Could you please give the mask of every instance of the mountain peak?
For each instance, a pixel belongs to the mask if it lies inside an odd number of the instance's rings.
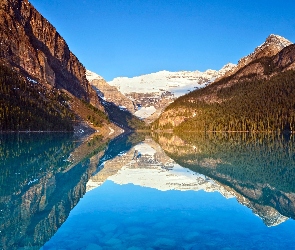
[[[86,70],[86,77],[89,82],[91,82],[93,80],[104,80],[102,79],[104,78],[99,75],[95,73],[90,71],[91,70]]]
[[[292,42],[291,42],[285,38],[281,36],[273,34],[269,35],[266,39],[265,43],[261,45],[274,44],[281,47],[283,50],[283,48],[288,46],[292,44]]]
[[[253,52],[247,56],[239,60],[238,65],[235,70],[235,71],[231,72],[234,73],[239,69],[243,67],[253,61],[260,58],[265,57],[270,57],[275,55],[279,52],[284,48],[292,44],[290,41],[283,37],[278,35],[271,34],[266,38],[265,42],[256,48],[255,48],[254,52]]]
[[[284,48],[292,44],[292,42],[291,42],[285,38],[281,36],[273,34],[272,34],[268,36],[263,44],[262,44],[255,49],[254,53],[256,53],[266,49],[269,50],[277,51],[278,52]]]

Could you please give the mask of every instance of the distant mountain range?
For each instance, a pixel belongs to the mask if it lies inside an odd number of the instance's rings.
[[[178,102],[177,98],[186,95],[191,92],[194,93],[200,93],[196,90],[204,88],[207,89],[216,82],[226,81],[223,79],[230,79],[227,81],[236,82],[254,77],[257,79],[257,75],[261,75],[260,79],[264,79],[270,74],[266,72],[270,66],[267,66],[266,58],[270,58],[278,53],[286,47],[293,45],[290,41],[280,36],[271,34],[264,43],[259,46],[250,54],[240,59],[237,65],[230,63],[226,65],[218,71],[209,69],[204,72],[196,71],[183,71],[175,72],[163,71],[135,77],[131,78],[125,77],[118,77],[107,83],[101,76],[88,71],[87,78],[96,90],[101,90],[101,96],[123,109],[125,109],[141,119],[143,119],[148,123],[155,121],[160,116],[162,117],[153,124],[154,128],[171,128],[179,125],[187,116],[181,115],[184,109],[190,109],[187,107],[181,108],[181,112],[171,116],[174,121],[170,124],[171,120],[166,118],[165,108],[171,104],[171,108],[174,104],[174,101]],[[209,102],[215,102],[216,96],[210,95],[204,95],[204,99]],[[194,116],[194,112],[186,111],[192,116]],[[264,62],[260,65],[258,61]],[[247,128],[242,129],[247,131]]]
[[[155,120],[161,113],[166,106],[167,106],[177,98],[196,89],[202,88],[213,82],[216,79],[221,77],[237,66],[230,63],[218,71],[209,69],[204,72],[196,71],[182,71],[176,72],[162,71],[158,72],[131,78],[123,77],[118,77],[107,83],[98,75],[89,71],[87,74],[87,78],[96,89],[100,89],[107,100],[113,102],[117,105],[128,110],[136,116],[149,122]]]

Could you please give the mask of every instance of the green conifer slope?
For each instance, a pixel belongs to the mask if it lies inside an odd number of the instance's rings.
[[[57,89],[51,88],[47,88],[43,85],[37,83],[29,78],[22,77],[19,73],[4,65],[0,65],[0,131],[73,131],[73,124],[74,114],[69,108],[66,95]]]

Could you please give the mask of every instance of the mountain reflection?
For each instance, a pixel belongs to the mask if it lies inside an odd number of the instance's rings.
[[[215,133],[209,133],[205,134],[199,133],[194,134],[189,133],[180,135],[166,134],[155,134],[155,139],[169,156],[182,166],[207,176],[214,180],[231,192],[238,200],[241,203],[251,208],[254,213],[261,217],[266,225],[271,226],[277,225],[289,218],[295,219],[295,157],[294,159],[295,142],[294,137],[287,137],[271,134]]]
[[[294,139],[271,135],[227,134],[184,134],[180,137],[172,134],[154,134],[152,139],[147,137],[144,141],[125,152],[105,162],[102,170],[90,179],[86,188],[90,190],[100,185],[106,180],[111,180],[118,184],[132,183],[139,186],[154,188],[162,191],[171,190],[179,190],[183,191],[190,190],[204,190],[208,192],[218,191],[227,198],[235,197],[242,204],[248,207],[263,220],[267,226],[275,226],[290,218],[295,218],[294,212],[295,188]]]
[[[66,219],[73,208],[85,193],[99,186],[107,180],[121,185],[129,183],[140,186],[152,188],[163,191],[169,190],[218,192],[227,198],[235,197],[242,204],[248,207],[263,220],[266,225],[273,226],[280,224],[289,218],[295,219],[295,160],[294,156],[295,148],[295,142],[293,137],[284,137],[267,134],[184,134],[178,136],[174,134],[157,134],[147,135],[139,134],[123,135],[108,143],[99,136],[94,136],[82,143],[76,140],[69,134],[0,134],[0,166],[0,232],[1,240],[0,245],[2,249],[39,249],[45,242],[49,240]]]
[[[95,136],[82,143],[75,141],[72,135],[64,133],[32,134],[13,134],[0,134],[0,141],[1,145],[0,150],[0,216],[1,220],[0,229],[1,242],[0,243],[1,249],[38,249],[47,241],[48,241],[66,219],[73,208],[86,191],[86,184],[91,174],[95,171],[100,158],[106,146],[103,142],[100,137]]]

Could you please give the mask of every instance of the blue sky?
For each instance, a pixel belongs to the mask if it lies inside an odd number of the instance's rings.
[[[36,7],[38,11],[54,25],[67,42],[72,52],[76,55],[86,68],[99,74],[107,80],[111,80],[115,77],[122,76],[130,77],[162,70],[176,71],[183,70],[194,70],[219,69],[228,62],[236,63],[242,57],[250,53],[265,40],[269,34],[278,34],[295,43],[295,0],[277,1],[267,0],[248,1],[226,0],[210,0],[206,1],[188,0],[148,0],[144,1],[132,0],[32,0],[30,2]]]

